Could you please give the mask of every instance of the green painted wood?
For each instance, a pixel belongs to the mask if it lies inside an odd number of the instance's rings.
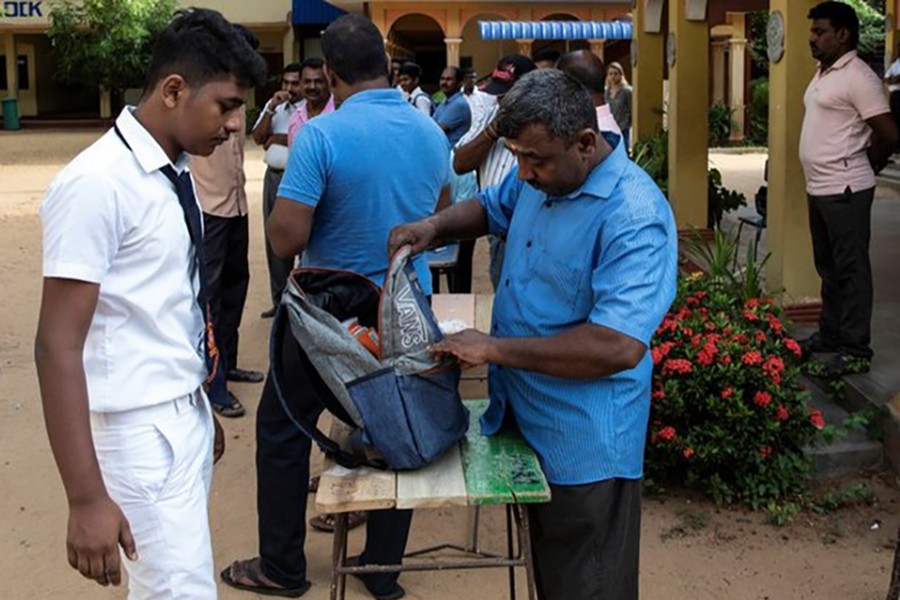
[[[541,503],[550,501],[550,490],[536,455],[517,432],[505,431],[489,437],[481,434],[480,418],[488,406],[487,399],[465,402],[470,412],[470,425],[466,438],[461,444],[463,465],[469,504],[482,504]]]

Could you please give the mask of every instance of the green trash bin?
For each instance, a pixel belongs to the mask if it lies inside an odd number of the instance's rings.
[[[18,130],[20,126],[17,98],[13,97],[2,98],[3,118],[4,128],[7,130]]]

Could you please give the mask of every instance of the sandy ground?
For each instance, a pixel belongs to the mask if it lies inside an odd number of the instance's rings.
[[[45,436],[32,358],[32,345],[40,294],[40,227],[37,212],[45,187],[64,163],[99,135],[95,132],[0,132],[0,275],[3,286],[0,331],[0,564],[4,575],[0,598],[124,599],[124,590],[101,589],[69,569],[65,557],[66,503]],[[646,500],[643,525],[642,597],[652,599],[685,600],[727,599],[732,600],[881,600],[886,592],[892,555],[890,548],[900,517],[896,480],[879,474],[865,477],[879,497],[877,504],[825,516],[801,516],[794,525],[781,529],[768,525],[762,515],[718,508],[706,502],[679,495]],[[233,559],[255,555],[256,544],[253,415],[261,387],[237,384],[234,389],[251,410],[247,418],[225,422],[228,450],[216,473],[210,506],[216,564],[221,569]],[[247,154],[248,189],[251,200],[251,269],[253,276],[241,337],[241,366],[259,369],[266,367],[265,346],[269,323],[257,317],[267,306],[267,283],[260,226],[261,154],[255,148]],[[412,600],[464,598],[492,600],[507,597],[503,571],[408,573],[401,578]],[[411,549],[446,541],[463,542],[466,523],[466,510],[424,510],[416,513],[410,544]],[[312,532],[307,540],[308,576],[315,585],[306,597],[315,600],[328,598],[330,536]],[[727,157],[719,160],[729,182],[728,165],[747,165],[734,180],[754,190],[761,178],[761,157]],[[486,510],[480,537],[485,548],[499,550],[503,548],[502,510]],[[349,598],[366,598],[358,582],[350,581]],[[222,586],[222,599],[251,598]],[[476,271],[484,270],[486,252],[479,246]],[[476,291],[488,289],[485,276],[476,281]],[[352,544],[359,547],[362,533],[354,531]]]

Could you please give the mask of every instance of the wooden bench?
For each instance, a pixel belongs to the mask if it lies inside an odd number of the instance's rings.
[[[331,600],[344,600],[347,574],[482,568],[507,568],[509,573],[510,599],[516,599],[514,569],[519,566],[525,568],[528,600],[536,600],[533,569],[529,540],[529,521],[525,504],[550,501],[550,490],[535,455],[517,432],[507,431],[488,437],[481,434],[479,419],[489,403],[485,400],[465,402],[470,412],[470,426],[466,438],[438,461],[421,470],[409,472],[381,471],[366,467],[351,470],[327,461],[320,479],[316,502],[317,511],[336,514],[332,560]],[[357,510],[408,509],[477,506],[502,503],[506,508],[507,555],[501,556],[477,552],[477,542],[465,549],[449,544],[407,554],[406,559],[436,550],[451,548],[468,551],[468,558],[444,558],[427,562],[404,560],[402,565],[347,566],[348,513]],[[343,426],[336,425],[331,434],[340,439]]]

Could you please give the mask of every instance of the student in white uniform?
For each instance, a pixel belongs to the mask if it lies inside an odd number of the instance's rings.
[[[67,556],[71,566],[100,585],[120,585],[122,567],[128,574],[129,599],[214,599],[216,595],[207,508],[214,451],[219,457],[225,446],[201,386],[215,358],[214,345],[208,346],[202,279],[202,222],[187,167],[187,153],[205,156],[239,130],[246,91],[265,81],[265,64],[239,32],[215,10],[180,11],[157,42],[140,105],[123,109],[114,128],[74,159],[51,183],[41,213],[43,224],[43,296],[34,351],[47,430],[68,500]]]

